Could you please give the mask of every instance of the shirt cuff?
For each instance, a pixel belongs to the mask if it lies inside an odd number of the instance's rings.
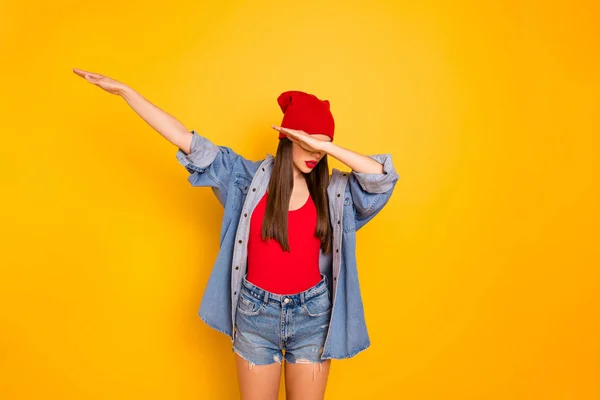
[[[392,189],[395,183],[400,177],[393,165],[391,154],[377,154],[368,156],[383,165],[383,173],[364,173],[352,171],[352,173],[364,191],[371,193],[384,193]]]
[[[212,163],[216,158],[219,152],[218,147],[205,137],[201,136],[194,130],[192,130],[191,153],[187,154],[180,149],[176,152],[176,157],[180,164],[184,166],[190,173],[199,172],[204,172]]]

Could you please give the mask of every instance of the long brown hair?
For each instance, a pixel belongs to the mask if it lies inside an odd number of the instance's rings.
[[[272,238],[279,242],[283,250],[289,252],[290,250],[288,239],[288,217],[289,203],[293,188],[293,170],[292,149],[293,143],[287,138],[281,138],[278,145],[273,170],[268,187],[268,198],[261,232],[263,241]],[[332,232],[330,223],[327,190],[329,182],[329,170],[326,154],[309,174],[304,174],[309,191],[317,210],[317,222],[315,234],[321,241],[321,248],[325,254],[331,250]]]

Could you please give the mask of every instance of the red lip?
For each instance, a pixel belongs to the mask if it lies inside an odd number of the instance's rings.
[[[317,162],[315,161],[305,161],[305,164],[310,168],[314,168],[316,166]]]

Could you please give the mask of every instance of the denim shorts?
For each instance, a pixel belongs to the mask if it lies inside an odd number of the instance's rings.
[[[274,294],[251,283],[244,277],[237,307],[235,322],[236,326],[232,350],[249,362],[249,366],[271,364],[275,362],[281,363],[282,359],[290,363],[320,363],[327,360],[321,359],[328,330],[332,307],[331,296],[327,283],[327,278],[321,274],[321,281],[312,287],[301,292],[293,294]]]

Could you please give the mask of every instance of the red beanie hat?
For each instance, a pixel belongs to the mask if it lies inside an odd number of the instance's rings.
[[[329,136],[333,142],[335,124],[334,119],[330,111],[330,104],[328,100],[320,100],[315,95],[309,94],[299,91],[288,91],[281,94],[278,98],[278,103],[284,115],[281,126],[285,128],[301,130],[309,134],[323,134]],[[280,132],[279,139],[287,137],[284,133]]]

